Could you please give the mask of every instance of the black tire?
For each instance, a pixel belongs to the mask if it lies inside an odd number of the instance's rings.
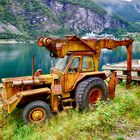
[[[23,120],[25,123],[30,123],[28,122],[36,124],[41,123],[45,123],[47,119],[49,119],[51,116],[51,111],[49,105],[43,101],[37,100],[38,101],[34,101],[26,105],[24,109],[22,114]]]
[[[96,100],[97,97],[98,101],[101,100],[99,101],[106,100],[107,98],[108,91],[105,81],[100,78],[96,77],[92,77],[92,78],[87,79],[78,84],[76,91],[76,96],[75,94],[76,101],[76,105],[79,110],[89,109],[90,104],[91,105],[95,106],[95,105],[97,101],[97,100],[94,101],[94,97]],[[97,92],[98,96],[96,94]]]

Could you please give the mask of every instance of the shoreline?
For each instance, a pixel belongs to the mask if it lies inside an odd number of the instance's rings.
[[[34,43],[37,42],[32,40],[30,41],[25,42],[21,41],[18,41],[14,39],[0,39],[0,44],[11,44],[24,43]],[[134,44],[139,44],[140,42],[137,40],[138,41],[134,41]]]
[[[28,42],[17,41],[14,39],[0,39],[0,44],[11,44],[24,43],[36,43],[33,41],[26,41]]]

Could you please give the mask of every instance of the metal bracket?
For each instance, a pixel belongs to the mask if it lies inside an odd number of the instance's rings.
[[[111,76],[108,87],[108,98],[112,100],[113,99],[115,98],[115,88],[118,82],[118,77],[117,79],[116,71],[112,71]]]

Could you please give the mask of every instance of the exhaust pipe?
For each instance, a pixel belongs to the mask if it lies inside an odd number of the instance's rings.
[[[34,58],[35,56],[33,54],[32,59],[32,79],[34,82],[34,74],[35,76],[34,71]]]

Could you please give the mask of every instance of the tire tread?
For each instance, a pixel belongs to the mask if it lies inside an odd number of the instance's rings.
[[[79,110],[83,110],[86,109],[86,104],[85,99],[88,93],[87,94],[87,90],[91,87],[95,85],[97,85],[97,83],[101,85],[99,86],[102,87],[103,91],[102,99],[100,100],[104,100],[107,99],[107,93],[108,95],[107,87],[104,81],[105,80],[100,79],[102,78],[94,77],[90,77],[92,78],[89,78],[85,80],[78,84],[80,85],[77,86],[75,98],[76,98],[76,103]]]

